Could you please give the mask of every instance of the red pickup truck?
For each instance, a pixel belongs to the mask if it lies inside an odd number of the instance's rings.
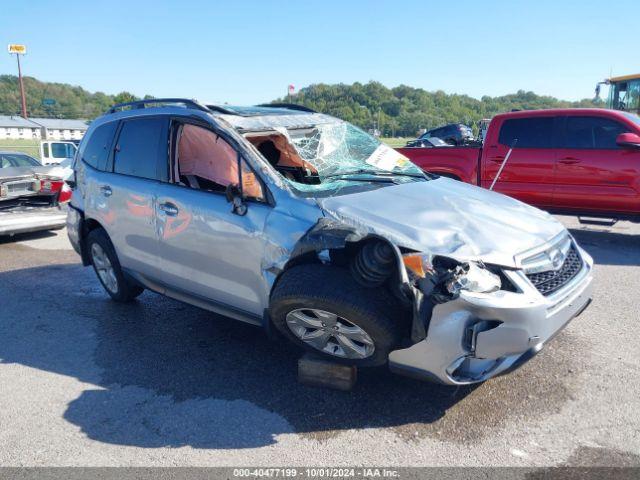
[[[487,188],[491,185],[511,145],[516,144],[493,189],[551,212],[636,220],[640,220],[640,117],[626,112],[600,109],[554,109],[555,110],[519,111],[497,115],[491,121],[482,147],[466,147],[400,148],[399,151],[424,170]]]

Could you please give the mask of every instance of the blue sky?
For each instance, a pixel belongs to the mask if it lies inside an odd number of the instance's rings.
[[[224,1],[70,0],[60,1],[24,0],[4,4],[0,18],[0,43],[5,50],[8,43],[26,43],[29,51],[23,62],[24,73],[43,80],[70,83],[94,91],[116,93],[125,90],[141,95],[194,97],[206,101],[246,104],[264,102],[285,94],[289,82],[299,87],[318,82],[332,83],[377,80],[390,87],[402,84],[476,97],[501,95],[523,89],[567,99],[591,97],[596,82],[612,74],[640,73],[638,49],[638,2],[631,0],[618,0],[611,4],[601,1],[528,0],[366,1],[354,0],[292,1],[246,0]],[[0,55],[0,73],[16,73],[15,59],[7,53]]]

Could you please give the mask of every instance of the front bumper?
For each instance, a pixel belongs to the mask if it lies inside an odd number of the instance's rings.
[[[537,353],[574,318],[588,306],[592,295],[592,258],[579,248],[583,261],[583,269],[564,288],[547,297],[543,296],[529,283],[521,272],[508,272],[509,279],[519,288],[519,292],[500,291],[492,294],[477,294],[464,292],[455,300],[434,307],[426,338],[410,347],[390,352],[389,365],[393,372],[452,385],[460,385],[481,382],[498,375],[506,373],[520,366]]]
[[[53,230],[63,228],[66,223],[66,206],[61,207],[57,206],[53,207],[20,207],[8,210],[0,210],[0,235],[8,235],[45,230]]]

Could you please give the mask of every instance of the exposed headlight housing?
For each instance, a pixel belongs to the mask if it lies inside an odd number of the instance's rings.
[[[501,286],[501,281],[499,277],[480,265],[474,262],[470,262],[459,268],[461,272],[456,275],[452,281],[447,284],[447,289],[451,294],[456,294],[463,290],[478,293],[491,293],[500,290]]]
[[[436,275],[442,283],[444,289],[454,296],[464,290],[477,293],[490,293],[499,290],[502,285],[499,277],[485,268],[481,263],[474,262],[460,263],[444,257],[435,257],[429,254],[410,253],[403,256],[404,266],[418,279],[431,275]]]

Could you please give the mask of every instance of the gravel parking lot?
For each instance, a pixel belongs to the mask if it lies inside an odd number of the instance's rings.
[[[362,371],[355,391],[348,393],[303,386],[296,383],[297,352],[267,338],[260,330],[148,292],[128,306],[110,302],[90,268],[83,268],[67,241],[65,232],[30,234],[0,241],[0,464],[6,466],[52,466],[385,465],[640,465],[640,358],[637,339],[640,305],[640,225],[622,222],[612,228],[580,226],[574,218],[562,217],[579,241],[595,257],[595,297],[592,306],[564,330],[541,354],[515,373],[472,388],[455,388],[417,382],[379,370]]]

